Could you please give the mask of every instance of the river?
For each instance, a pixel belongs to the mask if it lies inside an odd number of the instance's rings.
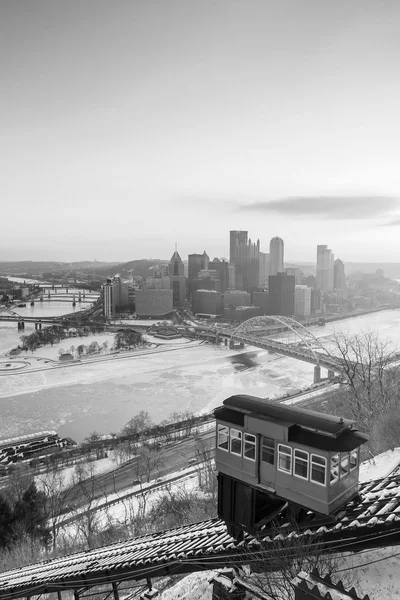
[[[272,397],[309,385],[313,379],[313,365],[287,358],[269,354],[261,349],[247,348],[243,351],[233,351],[221,346],[189,344],[183,348],[157,354],[51,370],[0,376],[0,438],[46,429],[55,429],[62,435],[68,435],[79,441],[94,430],[105,433],[118,431],[130,418],[142,410],[148,411],[155,422],[159,422],[175,411],[190,410],[194,412],[216,407],[228,396],[235,393],[244,393]],[[383,341],[388,340],[392,348],[400,346],[400,310],[388,310],[328,324],[324,327],[313,327],[313,333],[329,344],[330,337],[336,332],[356,333],[369,330],[376,331]]]

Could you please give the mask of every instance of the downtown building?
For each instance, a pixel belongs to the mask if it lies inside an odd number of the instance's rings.
[[[304,285],[295,285],[295,302],[294,315],[300,317],[306,317],[311,315],[311,301],[312,289]]]
[[[177,308],[185,306],[186,292],[186,279],[184,273],[185,268],[182,260],[176,249],[168,265],[168,275],[170,279],[170,283],[173,294],[173,307]]]
[[[268,314],[293,317],[295,309],[295,277],[284,273],[279,273],[276,275],[269,275],[268,296]]]
[[[211,317],[221,316],[223,311],[222,298],[222,294],[214,290],[207,290],[201,289],[193,292],[192,297],[192,311],[196,316]]]
[[[115,277],[113,278],[107,278],[106,284],[102,285],[103,297],[103,313],[106,318],[113,318],[116,314],[116,313],[124,309],[129,310],[128,283],[122,283],[120,277]]]
[[[188,299],[190,300],[193,292],[196,288],[193,282],[198,279],[200,271],[208,270],[209,266],[209,258],[205,250],[202,254],[188,254]]]
[[[235,267],[235,285],[236,289],[249,292],[257,288],[259,284],[259,272],[260,250],[260,240],[253,244],[250,239],[245,243],[238,243],[234,246],[235,250],[233,258],[233,263]]]
[[[268,278],[270,274],[270,253],[265,253],[260,251],[259,256],[259,287],[268,287]]]
[[[269,275],[275,276],[279,273],[284,273],[284,244],[283,240],[279,237],[273,237],[270,241],[270,248],[269,259],[270,263],[269,270]]]
[[[347,299],[347,285],[345,271],[345,267],[343,261],[340,259],[336,259],[334,262],[334,289],[338,292],[338,296],[342,299]]]
[[[328,248],[327,245],[317,245],[317,256],[316,279],[316,288],[324,292],[334,290],[334,256],[331,249]]]
[[[173,291],[171,288],[171,282],[169,277],[157,271],[153,277],[148,277],[142,289],[136,291],[135,299],[136,309],[136,313],[139,318],[159,318],[168,316],[173,310]]]

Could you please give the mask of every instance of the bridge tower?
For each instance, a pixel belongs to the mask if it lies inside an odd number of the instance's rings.
[[[76,306],[75,295],[74,293],[73,297],[72,306],[75,307]]]
[[[79,302],[81,302],[81,293],[79,290],[78,301]]]

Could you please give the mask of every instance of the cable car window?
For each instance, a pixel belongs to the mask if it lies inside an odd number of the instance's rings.
[[[339,454],[336,454],[331,457],[330,479],[330,483],[332,484],[339,480]]]
[[[294,475],[301,478],[308,480],[308,474],[309,466],[308,462],[309,456],[307,452],[295,448],[294,453]]]
[[[320,456],[312,454],[311,457],[311,467],[310,480],[315,483],[317,483],[321,485],[325,485],[326,481],[326,459]]]
[[[345,452],[347,453],[341,453],[340,472],[340,476],[341,478],[347,476],[349,472],[349,453]]]
[[[275,441],[272,439],[264,437],[262,441],[262,461],[269,464],[274,465],[275,463]]]
[[[238,430],[231,428],[230,433],[230,452],[237,455],[241,456],[242,452],[242,432]]]
[[[282,444],[278,444],[278,470],[287,473],[291,473],[292,452],[292,448],[288,446]]]
[[[350,471],[352,471],[358,467],[358,449],[357,449],[350,451]]]
[[[219,425],[218,426],[218,448],[228,452],[229,448],[228,445],[229,439],[229,428],[225,426]]]
[[[256,453],[256,439],[255,435],[247,433],[245,433],[244,436],[244,447],[243,456],[248,459],[254,461],[255,461]]]

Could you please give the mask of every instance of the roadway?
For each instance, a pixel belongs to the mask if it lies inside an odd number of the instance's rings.
[[[71,500],[68,504],[71,510],[79,508],[89,503],[115,493],[120,493],[135,485],[135,481],[141,478],[142,484],[146,483],[148,478],[155,480],[177,472],[188,467],[190,459],[196,458],[196,452],[195,448],[196,438],[192,436],[164,446],[159,452],[159,459],[153,468],[144,466],[144,462],[140,455],[132,458],[115,469],[94,476],[71,487],[68,495]],[[211,429],[197,434],[203,440],[210,440],[215,438],[215,429]],[[136,490],[140,490],[139,484]]]

